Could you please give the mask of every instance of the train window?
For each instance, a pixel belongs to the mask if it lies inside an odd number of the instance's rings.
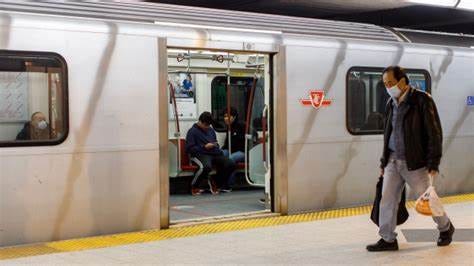
[[[227,78],[223,76],[219,76],[214,78],[211,84],[212,106],[212,113],[216,122],[214,126],[215,130],[219,132],[224,132],[226,129],[224,123],[224,115],[227,105],[227,97],[226,90]],[[243,122],[247,114],[249,96],[252,85],[253,78],[249,77],[231,77],[230,84],[231,82],[231,106],[237,109],[240,118]],[[254,109],[254,112],[262,113],[263,105],[260,111]],[[256,92],[255,97],[260,96]]]
[[[67,67],[64,59],[59,54],[38,52],[21,52],[0,50],[0,146],[4,147],[13,146],[26,146],[53,145],[61,143],[67,136],[68,130],[67,95]]]
[[[379,134],[383,133],[384,114],[387,101],[389,98],[382,80],[382,74],[383,68],[353,67],[348,71],[347,78],[347,88],[346,92],[347,98],[346,121],[349,132],[354,135],[369,134]],[[410,80],[410,85],[415,88],[425,91],[430,92],[430,78],[428,72],[424,70],[419,70],[407,69],[407,74]]]

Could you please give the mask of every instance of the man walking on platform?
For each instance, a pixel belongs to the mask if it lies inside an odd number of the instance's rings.
[[[395,232],[397,212],[403,188],[406,182],[418,196],[425,192],[430,185],[430,178],[434,178],[438,174],[440,161],[442,156],[442,129],[436,106],[432,98],[428,93],[410,87],[408,77],[403,69],[398,66],[390,66],[383,71],[383,81],[388,93],[392,97],[387,101],[384,134],[384,146],[381,161],[381,171],[383,175],[382,197],[380,202],[379,225],[379,233],[381,238],[377,243],[367,246],[367,251],[379,251],[398,250],[397,236]],[[440,232],[437,242],[438,246],[450,245],[455,228],[445,212],[443,216],[432,217]]]

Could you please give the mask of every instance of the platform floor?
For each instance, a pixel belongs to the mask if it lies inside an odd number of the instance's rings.
[[[244,189],[242,190],[235,190],[229,193],[221,193],[217,195],[213,195],[209,193],[204,193],[201,195],[194,196],[186,194],[187,195],[170,195],[170,217],[171,223],[178,221],[195,220],[216,217],[263,211],[265,210],[265,205],[259,202],[259,199],[264,198],[264,189]]]
[[[399,238],[400,252],[369,253],[365,249],[365,245],[378,239],[376,226],[370,222],[367,214],[340,218],[288,224],[197,236],[105,248],[28,257],[1,261],[1,265],[28,264],[99,264],[103,265],[130,264],[211,264],[215,265],[228,264],[290,264],[294,265],[309,264],[329,265],[340,264],[363,265],[474,265],[474,201],[460,203],[446,204],[445,208],[457,229],[453,243],[447,247],[437,247],[434,241],[429,240],[437,235],[431,218],[419,215],[410,209],[410,219],[399,228]]]

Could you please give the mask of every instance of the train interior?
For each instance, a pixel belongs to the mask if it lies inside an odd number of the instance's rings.
[[[270,113],[270,56],[266,54],[239,53],[223,51],[185,50],[168,48],[169,155],[170,195],[169,205],[171,224],[254,215],[271,212],[271,165],[270,142],[271,138]],[[207,180],[201,180],[199,186],[204,192],[199,195],[192,195],[190,191],[193,178],[199,167],[186,151],[186,136],[188,131],[198,120],[200,114],[206,111],[211,112],[213,120],[212,127],[216,132],[219,147],[229,150],[228,156],[240,151],[241,157],[235,161],[236,169],[232,177],[225,177],[232,191],[221,192],[216,195],[211,193]],[[229,126],[223,118],[227,115],[235,119]],[[231,142],[238,133],[239,145]],[[214,167],[209,176],[214,177],[217,171]],[[233,136],[227,140],[228,131]],[[231,114],[231,110],[237,111],[237,115]],[[235,129],[238,123],[240,130]],[[233,125],[236,132],[231,131]]]

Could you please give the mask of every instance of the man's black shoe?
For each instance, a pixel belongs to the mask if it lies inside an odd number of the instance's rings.
[[[387,251],[394,251],[398,250],[398,243],[396,239],[395,240],[394,242],[387,242],[383,239],[380,239],[377,243],[370,245],[369,245],[366,247],[368,251],[372,252]]]
[[[455,229],[452,223],[450,221],[450,225],[448,230],[443,232],[440,232],[439,239],[438,237],[437,244],[439,246],[445,246],[449,245],[452,241],[452,237],[455,231]]]

